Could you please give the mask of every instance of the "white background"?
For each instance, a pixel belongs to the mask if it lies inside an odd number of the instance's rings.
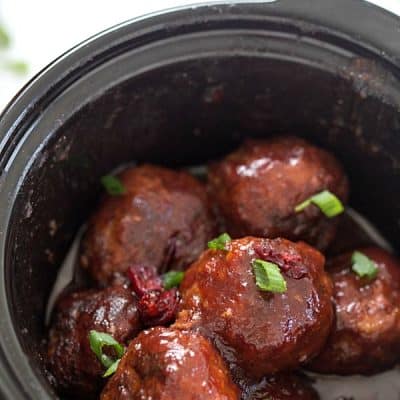
[[[97,33],[111,26],[137,16],[162,9],[202,2],[198,0],[115,0],[111,1],[97,0],[70,0],[66,1],[54,0],[0,0],[0,20],[7,28],[13,39],[13,44],[9,53],[12,57],[26,61],[30,67],[27,75],[23,77],[17,77],[10,73],[0,72],[0,111],[11,98],[28,79],[39,71],[55,58],[76,44]],[[370,0],[394,12],[400,15],[400,0]]]

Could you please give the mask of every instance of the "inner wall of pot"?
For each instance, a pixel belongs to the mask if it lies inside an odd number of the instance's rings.
[[[38,367],[38,371],[45,372],[42,352],[45,335],[44,312],[48,296],[57,274],[58,269],[77,230],[95,207],[100,191],[100,177],[120,164],[133,161],[138,163],[147,162],[176,167],[200,164],[222,156],[240,144],[245,137],[265,138],[277,134],[291,134],[300,136],[331,151],[343,163],[351,182],[351,205],[370,219],[398,249],[400,242],[399,228],[400,206],[400,153],[399,116],[395,105],[396,80],[375,61],[361,57],[352,58],[335,70],[286,58],[230,54],[176,62],[147,71],[117,83],[83,106],[54,131],[34,157],[21,185],[14,207],[8,235],[7,269],[14,323],[24,350]],[[55,119],[64,112],[60,109],[51,117]]]

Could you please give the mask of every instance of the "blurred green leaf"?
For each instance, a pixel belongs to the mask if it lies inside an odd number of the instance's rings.
[[[3,69],[4,69],[17,75],[23,76],[24,75],[28,72],[28,66],[25,62],[17,60],[6,60],[6,61],[2,63]]]
[[[11,43],[10,37],[5,28],[0,23],[0,49],[7,49],[10,45],[10,41]]]
[[[4,71],[12,73],[16,75],[22,76],[28,73],[28,65],[24,61],[18,60],[10,59],[7,54],[10,47],[11,41],[10,35],[8,33],[5,27],[0,22],[0,71]]]

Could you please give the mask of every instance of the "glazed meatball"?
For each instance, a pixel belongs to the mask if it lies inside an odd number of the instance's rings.
[[[56,379],[60,391],[74,395],[74,398],[92,398],[97,394],[103,383],[102,375],[105,369],[90,348],[88,336],[91,329],[110,334],[118,341],[125,344],[137,334],[141,328],[136,303],[136,299],[129,289],[123,286],[115,286],[100,290],[89,290],[73,293],[62,298],[58,303],[56,307],[54,320],[50,331],[48,349],[49,367]]]
[[[400,351],[400,262],[381,248],[371,247],[359,250],[372,260],[378,269],[377,277],[372,280],[366,277],[361,278],[352,271],[352,252],[338,256],[329,262],[329,271],[331,275],[334,287],[334,299],[336,310],[336,324],[322,353],[311,363],[310,368],[315,372],[346,375],[351,374],[372,374],[393,366],[399,357]]]
[[[325,249],[334,238],[338,218],[328,218],[314,205],[309,206],[301,212],[295,213],[295,207],[310,197],[324,190],[329,190],[345,203],[348,195],[348,181],[341,167],[334,157],[325,151],[312,145],[301,139],[293,137],[281,137],[268,140],[247,140],[243,146],[220,162],[210,166],[209,171],[210,188],[218,204],[228,232],[235,237],[250,235],[270,238],[283,237],[292,240],[303,240],[320,249]]]
[[[177,327],[198,329],[210,337],[228,362],[234,374],[238,366],[255,378],[296,367],[318,353],[324,344],[331,327],[333,315],[331,300],[332,289],[330,280],[324,269],[324,256],[315,249],[304,243],[295,243],[279,238],[274,240],[248,237],[227,243],[227,250],[207,250],[187,271],[180,287],[182,298],[181,310],[178,316]],[[277,264],[286,282],[287,291],[283,293],[274,293],[260,290],[256,283],[252,263],[256,258]]]
[[[242,400],[270,400],[318,400],[319,398],[317,392],[303,379],[293,374],[282,374],[265,378],[258,384],[253,386],[249,393],[242,396]]]
[[[239,391],[231,379],[222,358],[207,339],[197,333],[188,331],[182,331],[166,328],[157,327],[141,333],[136,339],[132,341],[116,372],[103,391],[101,396],[101,400],[116,400],[120,399],[139,400],[232,400],[239,400]]]
[[[205,189],[201,183],[187,173],[149,165],[126,169],[119,176],[126,192],[119,196],[107,196],[96,213],[91,218],[86,236],[83,242],[81,261],[82,266],[88,269],[91,275],[99,284],[106,285],[119,273],[125,273],[130,265],[148,265],[157,267],[162,273],[168,266],[174,269],[183,269],[193,262],[205,247],[208,240],[215,235],[214,219],[211,214]]]

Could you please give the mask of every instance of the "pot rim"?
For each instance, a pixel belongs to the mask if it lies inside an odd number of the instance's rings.
[[[373,53],[381,62],[389,67],[396,76],[400,78],[400,47],[398,41],[399,18],[393,14],[372,4],[358,0],[334,0],[327,2],[316,0],[307,0],[249,1],[244,0],[231,2],[220,1],[177,7],[132,19],[110,28],[84,41],[62,55],[42,70],[25,85],[10,102],[0,116],[0,200],[4,206],[0,210],[0,273],[3,278],[0,282],[0,354],[0,397],[17,399],[50,399],[49,395],[24,353],[14,330],[10,301],[7,297],[9,285],[5,280],[6,274],[6,242],[13,200],[4,183],[8,180],[9,172],[13,167],[13,157],[20,141],[27,132],[28,128],[50,103],[82,76],[95,69],[108,60],[127,51],[164,38],[186,33],[208,30],[213,26],[224,23],[266,23],[264,22],[286,23],[306,36],[318,35],[323,38],[329,38],[339,45],[344,43],[363,48],[367,54]]]
[[[0,115],[0,174],[3,170],[4,150],[16,139],[11,135],[19,130],[34,107],[43,106],[42,101],[45,96],[48,104],[62,89],[73,83],[75,73],[83,74],[100,65],[95,59],[103,57],[100,61],[104,62],[108,59],[104,53],[109,48],[117,46],[120,40],[131,41],[158,31],[165,32],[178,25],[192,27],[198,24],[206,25],[207,21],[218,19],[230,20],[243,18],[257,20],[264,18],[283,19],[287,22],[295,20],[294,24],[306,35],[311,33],[331,34],[364,47],[380,56],[381,60],[400,67],[400,47],[398,43],[398,25],[400,18],[387,10],[363,0],[334,0],[327,2],[316,0],[298,0],[294,2],[287,0],[222,0],[175,7],[133,18],[109,28],[81,42],[61,55],[32,77],[9,102]],[[342,8],[346,8],[346,14],[339,13]],[[112,53],[108,57],[117,55],[119,53]]]

